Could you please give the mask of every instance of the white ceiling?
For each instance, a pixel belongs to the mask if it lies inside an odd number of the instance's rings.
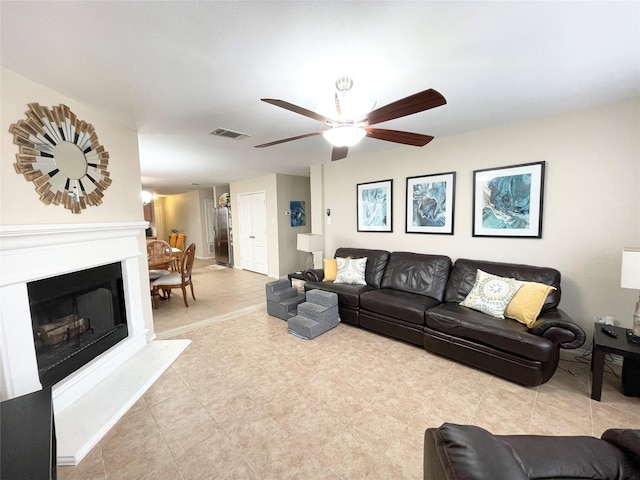
[[[377,126],[434,135],[436,139],[461,133],[640,95],[640,2],[481,1],[369,2],[344,1],[274,2],[155,1],[15,2],[1,1],[1,65],[87,105],[98,107],[138,132],[143,186],[165,194],[194,190],[193,184],[210,185],[272,173],[307,175],[311,165],[330,161],[331,147],[320,135],[259,150],[253,145],[325,129],[321,123],[259,101],[262,97],[282,99],[311,110],[333,96],[335,79],[345,73],[353,77],[356,89],[376,101],[378,107],[428,88],[435,88],[447,98],[447,105]],[[354,156],[394,148],[417,148],[366,138],[342,162]],[[252,135],[242,141],[208,135],[219,126]]]

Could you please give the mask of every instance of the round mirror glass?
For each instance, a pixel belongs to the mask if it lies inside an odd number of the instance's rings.
[[[53,149],[54,158],[56,165],[61,172],[69,178],[76,180],[84,177],[87,171],[87,163],[83,152],[77,145],[71,142],[64,141],[57,144]]]

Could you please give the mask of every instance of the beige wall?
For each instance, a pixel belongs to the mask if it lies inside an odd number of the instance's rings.
[[[312,217],[311,206],[310,183],[309,177],[305,177],[277,174],[278,232],[279,268],[280,276],[305,268],[306,254],[297,250],[297,233],[311,233]],[[292,227],[287,213],[290,209],[290,201],[305,201],[306,221],[304,226]]]
[[[268,275],[277,278],[304,267],[304,255],[296,249],[296,233],[306,233],[311,231],[311,197],[308,177],[276,174],[233,182],[230,187],[232,213],[235,235],[238,231],[238,194],[266,192],[267,225]],[[307,212],[307,221],[305,227],[290,227],[290,218],[286,213],[290,208],[289,201],[300,200],[305,201]],[[235,237],[234,242],[234,263],[236,267],[240,267],[242,254],[240,242]]]
[[[100,110],[83,105],[48,88],[33,82],[2,67],[1,72],[0,103],[1,107],[0,129],[0,225],[26,225],[143,222],[143,216],[137,132],[121,125],[110,118]],[[40,201],[33,184],[20,175],[16,174],[13,166],[18,148],[13,142],[13,135],[9,133],[10,125],[24,118],[29,104],[35,102],[48,107],[65,103],[81,119],[93,124],[100,142],[109,153],[109,170],[113,183],[105,190],[102,205],[90,206],[79,214],[74,214],[60,205],[46,205]],[[155,337],[149,292],[145,289],[138,294],[143,297],[144,322],[150,339]],[[148,272],[145,267],[140,270],[140,285],[148,285]],[[146,249],[144,236],[142,232],[139,239],[140,253],[144,253]]]
[[[5,225],[75,223],[89,223],[143,221],[140,172],[138,150],[137,132],[115,122],[101,111],[83,105],[48,88],[33,82],[2,67],[1,76],[0,177],[1,181],[0,198],[0,222]],[[17,146],[13,144],[13,135],[9,133],[10,125],[25,118],[29,103],[35,103],[49,107],[65,103],[81,119],[93,124],[99,140],[110,155],[108,171],[114,183],[104,191],[103,204],[98,206],[90,206],[79,214],[73,214],[62,206],[46,205],[41,202],[34,188],[34,184],[15,172],[13,165],[16,161]]]
[[[338,246],[377,248],[389,250],[444,254],[454,259],[462,257],[550,266],[562,271],[562,307],[590,333],[596,316],[613,315],[619,324],[629,327],[638,291],[620,289],[620,261],[622,246],[640,246],[640,100],[636,98],[621,102],[536,120],[435,140],[423,148],[404,147],[362,157],[349,156],[346,160],[324,164],[324,208],[331,208],[331,224],[327,225],[325,215],[326,256],[332,256]],[[472,238],[472,208],[473,170],[533,162],[546,161],[546,175],[542,239]],[[454,235],[405,234],[406,177],[457,171]],[[393,233],[357,233],[356,228],[356,183],[393,178]],[[318,171],[312,168],[312,177]]]
[[[164,225],[168,235],[172,229],[176,229],[181,233],[186,235],[186,246],[192,243],[196,243],[196,257],[201,258],[206,258],[210,256],[207,249],[206,223],[204,205],[204,199],[213,199],[213,191],[208,189],[201,189],[179,194],[166,196],[162,197],[163,202],[164,220]]]

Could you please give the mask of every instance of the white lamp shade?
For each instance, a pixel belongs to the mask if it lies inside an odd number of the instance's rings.
[[[314,252],[323,250],[324,246],[324,239],[323,235],[315,234],[297,234],[297,250],[307,252]]]
[[[640,247],[624,247],[622,255],[621,284],[621,288],[640,289]]]

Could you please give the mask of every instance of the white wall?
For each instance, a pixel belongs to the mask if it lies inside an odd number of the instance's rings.
[[[629,327],[638,291],[620,289],[620,261],[622,246],[640,246],[640,99],[635,99],[526,122],[435,140],[423,148],[401,147],[373,155],[349,158],[324,165],[324,208],[331,208],[331,224],[327,225],[325,215],[326,256],[331,257],[337,247],[360,247],[449,255],[453,260],[463,257],[556,267],[562,274],[562,308],[590,333],[595,317],[606,314],[615,316],[618,324]],[[542,239],[480,238],[472,237],[472,208],[473,170],[534,162],[546,161],[546,171]],[[406,177],[457,171],[454,235],[405,234]],[[356,183],[393,178],[393,233],[356,232]]]

